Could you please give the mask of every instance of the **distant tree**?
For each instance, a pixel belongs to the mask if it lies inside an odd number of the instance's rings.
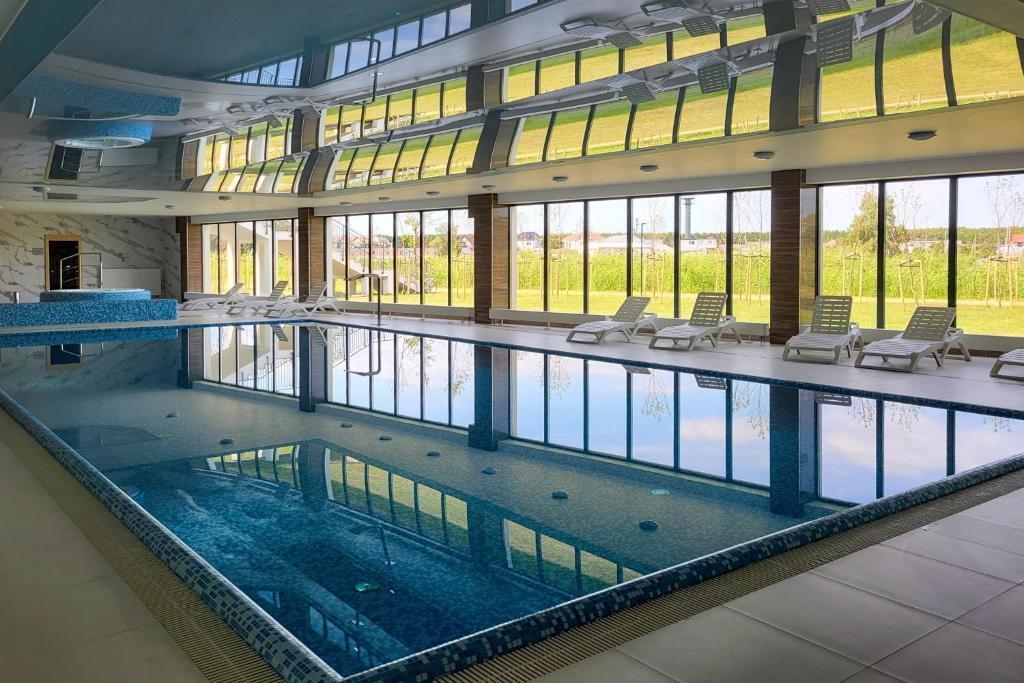
[[[873,191],[867,191],[862,194],[858,211],[851,221],[850,228],[847,238],[852,246],[864,246],[876,242],[878,235],[878,194]],[[886,196],[885,227],[887,253],[891,255],[900,251],[900,247],[907,242],[907,232],[905,226],[896,224],[895,198],[891,196]]]
[[[991,206],[996,223],[995,227],[1005,232],[1005,243],[1009,244],[1013,228],[1018,228],[1024,226],[1024,194],[1017,187],[1016,179],[1012,176],[996,176],[986,180],[984,192]]]

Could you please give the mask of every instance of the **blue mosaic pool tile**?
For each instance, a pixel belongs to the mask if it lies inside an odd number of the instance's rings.
[[[163,320],[171,321],[177,319],[177,302],[172,299],[148,300],[32,303],[10,304],[0,304],[0,327],[32,327],[95,323],[128,322]]]

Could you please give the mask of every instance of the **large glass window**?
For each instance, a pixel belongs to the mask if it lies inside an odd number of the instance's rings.
[[[536,62],[529,62],[509,67],[505,72],[504,86],[505,84],[504,101],[509,102],[534,96],[536,92]]]
[[[451,305],[455,306],[472,307],[474,302],[474,243],[473,224],[470,220],[467,209],[456,209],[451,211],[451,278],[452,300]]]
[[[280,220],[214,224],[204,224],[202,231],[203,274],[203,291],[224,292],[237,283],[242,283],[244,293],[266,296],[278,280],[292,280],[292,267],[295,257],[295,246],[293,236],[293,222],[290,218]]]
[[[625,150],[626,132],[632,107],[627,99],[613,102],[597,105],[594,109],[594,113],[590,131],[587,141],[586,154],[591,155]]]
[[[734,242],[733,261],[733,312],[740,321],[767,322],[769,318],[770,272],[770,242],[771,202],[770,191],[739,191],[733,194],[733,238]]]
[[[665,317],[671,317],[674,313],[674,247],[675,215],[674,196],[661,196],[632,199],[632,261],[631,265],[632,283],[631,290],[633,295],[651,297],[651,302],[647,309]]]
[[[917,305],[947,306],[947,265],[949,198],[949,181],[944,179],[886,183],[887,212],[891,201],[893,216],[891,227],[887,220],[885,240],[885,328],[904,329]]]
[[[673,142],[673,133],[676,116],[678,91],[667,91],[659,94],[655,100],[637,105],[630,137],[629,148],[634,149],[670,144]]]
[[[948,102],[943,71],[941,42],[942,32],[941,26],[937,25],[919,34],[914,33],[911,21],[907,20],[884,30],[883,95],[884,113],[893,114],[947,106]]]
[[[698,293],[706,291],[715,292],[725,292],[727,193],[682,196],[678,198],[679,203],[680,237],[678,249],[679,269],[679,317],[688,318]]]
[[[619,73],[619,49],[613,45],[606,45],[583,50],[580,56],[580,82],[584,83],[614,75]]]
[[[952,17],[951,34],[951,63],[956,95],[958,104],[966,104],[977,101],[1014,97],[1024,94],[1024,75],[1016,36],[963,15],[956,14]]]
[[[750,133],[768,130],[773,68],[770,66],[743,73],[738,77],[731,121],[731,135]]]
[[[721,46],[720,33],[715,33],[694,37],[690,36],[684,29],[673,32],[673,58],[677,60],[705,52],[719,49]]]
[[[575,85],[575,53],[570,53],[546,58],[539,61],[540,77],[540,86],[539,93],[544,93],[569,87]]]
[[[346,271],[349,276],[366,274],[371,272],[370,242],[369,227],[369,216],[364,215],[347,216],[347,252]],[[368,277],[347,283],[348,299],[362,299],[369,298],[370,292]]]
[[[396,213],[395,227],[396,231],[396,267],[395,286],[397,301],[401,303],[419,304],[422,292],[422,286],[420,274],[421,232],[421,224],[419,212]]]
[[[510,161],[511,165],[521,165],[542,161],[545,143],[551,118],[551,114],[541,114],[528,117],[522,121],[512,151]]]
[[[458,132],[447,132],[432,136],[425,155],[422,167],[421,177],[426,178],[443,176],[447,174],[448,164],[456,138]]]
[[[658,34],[642,39],[642,44],[624,49],[623,64],[623,71],[627,72],[666,62],[667,58],[667,39],[666,34]]]
[[[426,45],[444,39],[446,32],[447,12],[441,12],[423,18],[422,23],[421,44]]]
[[[441,106],[441,84],[435,84],[426,86],[416,89],[415,94],[415,123],[420,123],[433,120],[440,118]]]
[[[958,179],[957,287],[957,324],[972,334],[1024,335],[1024,174],[965,178]]]
[[[686,87],[683,106],[680,112],[679,129],[679,142],[714,137],[719,137],[725,135],[725,119],[727,100],[727,93],[722,91],[703,94],[698,86]]]
[[[855,39],[853,46],[853,58],[849,61],[825,66],[821,70],[819,100],[819,121],[825,122],[875,116],[877,112],[875,90],[875,68],[876,36],[872,34]]]
[[[449,80],[443,84],[443,116],[447,117],[465,113],[466,109],[466,77]]]
[[[425,211],[423,215],[423,239],[424,303],[435,305],[449,305],[449,217],[447,211]]]
[[[544,272],[544,259],[543,255],[545,234],[544,223],[544,215],[545,209],[543,205],[523,205],[512,207],[511,217],[515,242],[513,251],[512,270],[512,280],[515,284],[512,301],[512,307],[521,310],[544,310],[543,290]]]
[[[548,227],[547,236],[548,273],[547,277],[548,299],[548,310],[567,312],[583,312],[583,286],[584,202],[548,203],[547,208]]]
[[[854,185],[827,186],[820,189],[821,251],[821,293],[828,295],[848,295],[854,298],[852,320],[864,328],[877,327],[877,261],[878,237],[878,184]],[[887,220],[891,217],[891,199],[888,203]]]
[[[372,271],[381,276],[380,283],[381,295],[383,300],[394,300],[395,293],[394,244],[394,215],[389,213],[373,214],[371,218],[372,240]]]
[[[420,22],[418,20],[402,24],[397,27],[397,35],[395,45],[395,54],[398,55],[411,51],[419,46],[419,38]]]
[[[482,130],[479,126],[461,130],[452,152],[447,174],[452,175],[464,173],[472,166]]]
[[[581,156],[582,152],[583,141],[590,110],[589,108],[576,108],[558,112],[552,128],[547,153],[547,160],[577,157]]]
[[[395,182],[401,182],[411,180],[415,180],[419,178],[420,168],[429,138],[427,137],[413,138],[406,141],[398,162],[395,173]]]
[[[392,142],[381,146],[376,156],[371,173],[369,184],[372,185],[392,183],[393,179],[394,171],[402,146],[402,142]]]
[[[760,13],[737,19],[728,22],[726,26],[727,32],[727,40],[729,45],[734,45],[764,37],[766,34],[765,19],[763,14]]]
[[[627,224],[628,200],[621,199],[589,201],[588,214],[588,309],[590,313],[613,314],[627,294]]]
[[[407,90],[391,95],[389,99],[387,118],[387,125],[388,129],[395,129],[412,125],[413,113],[413,104],[414,90]]]

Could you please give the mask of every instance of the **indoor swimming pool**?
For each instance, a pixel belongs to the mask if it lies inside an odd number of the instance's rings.
[[[391,679],[462,666],[763,557],[898,509],[899,495],[929,490],[958,475],[985,479],[1021,465],[1024,413],[978,412],[950,406],[592,359],[356,327],[280,324],[169,329],[159,338],[132,341],[130,332],[81,339],[67,333],[24,346],[9,336],[0,352],[0,385],[4,406],[261,652],[292,680]],[[222,588],[194,572],[206,562],[231,584]],[[191,551],[203,560],[184,569],[178,565]],[[96,468],[68,465],[71,456]]]

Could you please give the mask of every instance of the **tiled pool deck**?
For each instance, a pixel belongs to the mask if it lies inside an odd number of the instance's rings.
[[[755,592],[551,674],[550,680],[845,680],[971,680],[1018,680],[1016,673],[1024,667],[1024,509],[1024,489]],[[1023,386],[987,378],[992,359],[952,360],[944,367],[916,376],[781,362],[778,347],[725,344],[720,352],[672,353],[649,351],[645,345],[615,342],[598,347],[564,344],[564,331],[523,328],[499,328],[397,318],[388,322],[389,329],[580,354],[802,382],[817,382],[859,390],[938,400],[954,400],[997,408],[1019,408]],[[138,654],[133,647],[113,660],[126,663],[123,671],[102,658],[80,655],[32,656],[32,651],[10,647],[33,628],[40,629],[36,638],[71,653],[74,640],[50,635],[90,609],[87,602],[67,614],[25,605],[26,613],[5,609],[0,634],[18,629],[18,639],[0,638],[0,669],[25,675],[17,680],[62,680],[43,673],[63,661],[73,661],[78,680],[136,680],[127,674]],[[9,593],[27,566],[55,564],[43,557],[51,546],[89,560],[91,546],[61,543],[61,534],[50,536],[7,531],[0,540],[0,592]],[[0,481],[0,490],[19,493],[0,497],[0,518],[23,519],[26,505],[53,506],[55,498],[20,474]],[[179,663],[165,666],[149,659],[147,680],[204,680],[173,641],[161,654]],[[87,630],[83,643],[141,629],[167,636],[144,607],[136,614],[142,624],[94,637]],[[239,323],[253,320],[192,314],[180,324]],[[324,320],[366,325],[367,316],[325,316]],[[4,463],[18,472],[16,455],[0,450]],[[119,606],[116,595],[103,602]],[[129,608],[115,608],[120,615],[132,613]],[[76,567],[74,558],[58,564]]]

